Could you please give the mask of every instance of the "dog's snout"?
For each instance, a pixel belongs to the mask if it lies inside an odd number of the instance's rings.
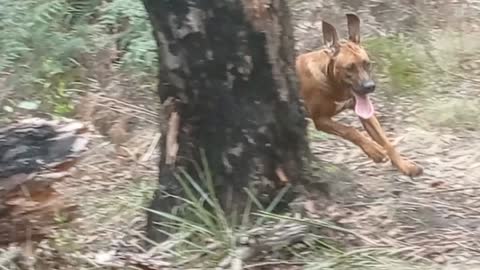
[[[361,83],[362,92],[364,92],[366,94],[374,92],[376,86],[374,81],[372,80],[366,80]]]

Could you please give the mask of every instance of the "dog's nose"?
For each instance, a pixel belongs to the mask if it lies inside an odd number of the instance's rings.
[[[374,81],[372,80],[364,80],[361,85],[362,91],[366,94],[374,92],[376,86]]]

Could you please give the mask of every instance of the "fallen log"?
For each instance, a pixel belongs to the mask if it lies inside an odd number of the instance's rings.
[[[78,160],[81,154],[86,150],[88,142],[88,129],[83,123],[73,120],[66,119],[58,120],[47,120],[34,118],[16,122],[0,128],[0,245],[36,240],[43,238],[57,225],[60,217],[64,220],[68,220],[72,218],[75,206],[64,201],[60,193],[56,191],[53,185],[67,176],[69,170]]]

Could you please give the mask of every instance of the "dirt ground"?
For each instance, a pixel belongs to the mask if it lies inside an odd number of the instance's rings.
[[[424,167],[424,175],[412,179],[402,175],[389,164],[376,164],[369,160],[360,149],[351,143],[332,136],[317,138],[311,143],[316,153],[324,159],[352,170],[354,183],[345,183],[332,181],[334,203],[323,205],[328,211],[318,211],[319,216],[332,220],[371,239],[373,243],[364,243],[360,245],[389,246],[401,249],[405,248],[404,253],[408,256],[423,256],[439,263],[450,262],[473,262],[478,260],[480,230],[480,204],[478,178],[480,171],[480,155],[477,146],[480,142],[480,135],[474,131],[432,128],[427,129],[418,125],[414,116],[409,121],[399,120],[397,111],[406,110],[401,105],[391,104],[389,108],[380,108],[381,101],[377,99],[377,105],[382,124],[392,139],[401,138],[397,148],[406,156],[416,161]],[[342,122],[358,126],[357,120],[351,113],[341,118]],[[407,104],[415,100],[405,100]]]
[[[480,93],[478,76],[473,68],[461,71],[440,88],[435,86],[444,74],[428,82],[429,92],[423,97],[413,94],[386,96],[388,84],[382,83],[374,95],[376,108],[380,121],[392,140],[398,141],[397,147],[403,155],[424,166],[424,175],[413,179],[403,176],[389,164],[376,164],[369,160],[358,147],[340,138],[312,131],[312,146],[316,154],[322,159],[347,168],[353,173],[354,182],[332,181],[335,202],[320,202],[318,216],[331,220],[354,231],[370,240],[353,243],[365,247],[386,246],[398,248],[404,256],[413,258],[420,256],[438,263],[469,263],[478,265],[480,248],[480,202],[478,178],[480,174],[480,134],[476,128],[461,127],[458,118],[447,125],[436,125],[436,120],[447,115],[453,115],[455,110],[437,109],[438,115],[427,117],[432,107],[442,108],[452,102],[458,102],[460,107],[467,106],[468,100],[478,99]],[[388,3],[380,1],[363,1],[357,4],[346,1],[301,1],[294,6],[297,20],[297,50],[303,51],[318,47],[321,37],[312,33],[319,32],[319,17],[337,24],[340,32],[345,32],[345,24],[342,20],[345,12],[354,11],[361,14],[363,25],[362,31],[366,36],[392,32],[412,31],[416,28],[423,27],[422,19],[428,21],[428,26],[422,35],[433,39],[435,29],[455,29],[461,32],[478,33],[478,22],[471,17],[480,4],[475,1],[439,1],[430,1],[393,1]],[[360,127],[359,121],[350,111],[336,117],[344,123]],[[470,53],[465,49],[456,51],[458,58],[461,53]],[[423,12],[421,18],[414,15]]]

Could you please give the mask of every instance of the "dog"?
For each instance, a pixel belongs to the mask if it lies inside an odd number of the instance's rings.
[[[300,54],[296,60],[296,70],[300,86],[300,95],[304,102],[307,112],[314,123],[317,130],[339,136],[359,146],[367,156],[377,163],[386,162],[389,158],[394,166],[405,175],[412,177],[421,175],[424,169],[413,162],[402,157],[387,137],[375,115],[374,107],[368,95],[374,92],[376,86],[371,74],[371,62],[367,53],[360,43],[360,20],[355,14],[347,14],[348,40],[339,40],[336,28],[322,20],[322,29],[325,48],[316,51]],[[371,139],[364,135],[355,128],[333,121],[332,117],[347,109],[353,109]]]

